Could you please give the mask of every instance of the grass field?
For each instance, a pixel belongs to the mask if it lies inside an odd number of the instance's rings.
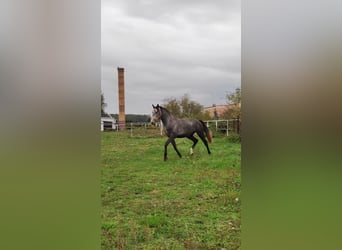
[[[214,143],[209,145],[213,154],[208,155],[202,141],[198,143],[195,149],[195,155],[191,157],[188,152],[192,142],[186,139],[176,139],[177,145],[184,158],[179,159],[171,144],[168,149],[168,162],[163,162],[163,147],[166,137],[130,137],[128,132],[102,132],[101,152],[101,199],[102,203],[101,224],[101,241],[102,249],[232,249],[240,249],[240,217],[241,203],[240,198],[241,184],[240,160],[241,156],[240,143],[229,143],[226,137],[214,138]]]

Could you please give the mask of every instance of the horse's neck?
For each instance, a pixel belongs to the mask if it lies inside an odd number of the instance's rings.
[[[173,119],[175,119],[175,117],[174,117],[170,114],[166,112],[163,112],[161,118],[163,125],[165,128],[169,126],[167,125],[170,125],[170,121]]]

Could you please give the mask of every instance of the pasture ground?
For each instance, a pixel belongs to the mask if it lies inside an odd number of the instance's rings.
[[[166,137],[154,136],[130,137],[128,132],[119,132],[101,132],[101,200],[102,204],[101,221],[101,241],[102,249],[240,249],[241,187],[241,170],[240,166],[241,148],[239,143],[229,143],[226,137],[214,137],[214,143],[209,145],[212,153],[209,157],[203,144],[200,140],[194,150],[195,156],[189,156],[189,149],[193,142],[187,139],[176,139],[177,146],[184,158],[179,159],[171,144],[168,148],[168,162],[163,162],[163,151]]]

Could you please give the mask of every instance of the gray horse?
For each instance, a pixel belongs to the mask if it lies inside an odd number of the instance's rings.
[[[206,147],[209,155],[211,153],[205,135],[208,139],[209,143],[213,142],[212,141],[212,135],[210,131],[202,120],[188,119],[180,119],[171,114],[167,109],[159,105],[155,106],[152,104],[153,109],[151,123],[154,124],[158,122],[162,121],[166,134],[168,138],[164,146],[164,161],[168,160],[167,159],[167,146],[171,142],[175,150],[180,158],[182,157],[178,150],[175,142],[175,138],[183,138],[185,137],[193,141],[193,145],[190,149],[191,156],[193,154],[193,150],[199,140],[194,137],[194,132],[199,136]]]

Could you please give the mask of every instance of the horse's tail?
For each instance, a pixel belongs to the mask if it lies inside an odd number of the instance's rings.
[[[209,143],[212,143],[213,142],[212,135],[211,131],[210,130],[202,120],[198,120],[200,121],[202,125],[207,138],[208,138]]]

